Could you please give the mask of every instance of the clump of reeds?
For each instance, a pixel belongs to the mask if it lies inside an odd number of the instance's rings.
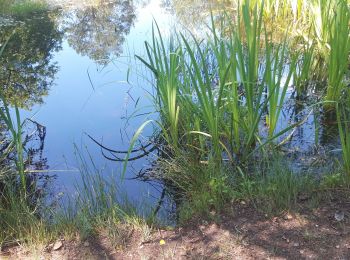
[[[335,107],[335,102],[339,101],[344,91],[348,87],[344,81],[345,75],[349,68],[350,37],[350,11],[348,6],[345,1],[339,1],[335,6],[334,15],[329,19],[328,28],[330,36],[329,37],[329,44],[330,52],[328,60],[328,84],[326,96],[326,108]]]
[[[348,179],[350,180],[350,92],[348,91],[347,90],[347,95],[344,99],[344,100],[337,104],[337,119],[340,139],[342,148],[343,160],[344,170]]]
[[[146,42],[147,59],[137,56],[153,73],[155,80],[155,92],[154,100],[161,117],[157,123],[160,127],[161,133],[167,144],[175,151],[191,149],[197,151],[198,159],[214,159],[218,164],[226,157],[234,163],[246,156],[253,150],[261,139],[259,127],[263,113],[268,110],[269,143],[282,133],[276,133],[276,127],[286,96],[286,91],[296,68],[297,56],[291,54],[286,36],[281,44],[273,43],[264,26],[263,17],[264,7],[256,5],[252,9],[248,0],[240,7],[236,20],[232,23],[224,19],[220,29],[215,25],[213,17],[210,29],[211,33],[203,40],[199,40],[190,33],[177,35],[166,45],[158,27],[153,27],[152,42]],[[229,36],[224,32],[223,27],[230,28]],[[307,70],[302,73],[307,75]]]

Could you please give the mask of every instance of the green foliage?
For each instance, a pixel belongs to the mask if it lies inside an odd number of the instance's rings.
[[[287,69],[285,65],[287,62],[287,41],[286,37],[283,44],[274,48],[274,46],[268,42],[268,37],[266,34],[266,63],[265,76],[264,80],[267,86],[267,93],[269,97],[268,108],[267,122],[269,129],[269,138],[273,137],[276,129],[280,114],[283,108],[285,101],[286,93],[292,76],[296,69],[296,57],[292,56]],[[284,81],[282,84],[282,80]]]
[[[350,94],[348,90],[347,93],[345,100],[338,104],[337,105],[337,119],[340,139],[342,148],[343,160],[345,174],[348,180],[350,180]]]
[[[256,166],[257,168],[250,173],[248,178],[246,174],[239,174],[237,182],[237,190],[236,197],[243,199],[248,199],[254,202],[257,208],[267,213],[276,213],[292,209],[296,206],[299,193],[300,194],[307,193],[311,193],[314,187],[316,187],[316,181],[308,175],[304,173],[297,173],[291,170],[285,160],[278,155],[273,155],[271,161],[258,163]]]
[[[333,173],[322,176],[322,181],[321,179],[320,187],[324,189],[335,189],[343,186],[347,182],[343,173],[341,172],[337,172],[339,173]]]
[[[344,80],[345,75],[348,70],[349,64],[350,40],[350,9],[345,1],[339,1],[334,10],[335,14],[330,19],[328,24],[329,28],[328,28],[330,36],[329,37],[330,54],[328,60],[328,84],[326,97],[326,101],[339,101],[344,90],[347,86]],[[335,102],[331,103],[326,103],[326,107],[329,108],[335,107]]]
[[[160,119],[157,123],[160,127],[162,137],[170,147],[178,153],[185,150],[199,151],[198,159],[206,159],[215,158],[214,162],[220,164],[225,154],[232,162],[249,154],[260,139],[259,134],[259,125],[263,113],[268,107],[270,115],[270,128],[269,143],[282,133],[275,134],[276,124],[279,118],[288,85],[295,68],[296,60],[295,56],[290,57],[291,62],[287,78],[281,92],[280,87],[285,71],[285,63],[289,58],[287,54],[287,40],[274,51],[271,44],[266,38],[265,64],[261,59],[265,52],[261,49],[263,24],[262,19],[263,8],[256,5],[252,12],[248,0],[239,10],[237,21],[238,26],[223,23],[219,31],[216,26],[212,15],[211,33],[206,40],[201,41],[192,35],[179,35],[170,41],[167,48],[157,25],[157,34],[153,28],[152,43],[146,43],[147,60],[139,56],[136,57],[154,74],[155,82],[154,102],[157,109],[160,113]],[[229,36],[222,33],[223,28],[228,26],[231,32]],[[264,94],[265,85],[268,85],[268,96]],[[264,74],[259,70],[264,66]]]
[[[232,198],[233,192],[228,173],[224,167],[218,168],[214,162],[209,162],[209,164],[197,165],[189,161],[185,158],[179,159],[179,161],[166,162],[166,165],[161,164],[162,166],[163,176],[166,180],[176,184],[176,196],[180,196],[183,200],[177,211],[179,223],[185,223],[189,220],[201,218],[211,218],[216,217],[215,214],[223,209],[224,205]]]
[[[307,44],[303,46],[303,48],[300,54],[298,54],[297,62],[295,70],[293,72],[293,83],[296,89],[299,96],[302,96],[307,90],[307,88],[313,76],[313,67],[315,59],[315,45],[313,44]]]
[[[23,199],[26,197],[27,188],[25,172],[24,161],[24,152],[22,136],[22,130],[23,122],[21,121],[20,114],[19,110],[17,106],[15,106],[15,122],[10,112],[10,108],[3,94],[2,88],[0,90],[0,101],[2,104],[2,109],[0,106],[0,120],[4,122],[5,126],[11,134],[10,146],[9,144],[7,151],[9,151],[14,148],[17,156],[15,160],[16,166],[16,171],[20,178],[20,184],[21,186],[20,193]],[[6,45],[6,43],[0,51],[0,57]]]
[[[132,224],[136,226],[137,220],[141,219],[140,214],[134,206],[120,190],[118,184],[120,180],[114,175],[109,178],[103,176],[102,170],[97,168],[91,156],[87,150],[84,154],[75,145],[75,154],[79,165],[80,179],[76,182],[75,189],[75,195],[69,197],[69,202],[60,209],[54,216],[57,221],[56,229],[62,232],[66,229],[70,230],[70,233],[78,233],[80,238],[84,240],[97,234],[102,229],[106,229],[106,222],[116,227],[121,224]]]
[[[38,200],[36,205],[30,205],[27,200],[25,200],[10,183],[2,184],[2,189],[0,193],[0,248],[8,246],[13,246],[14,244],[31,245],[36,245],[43,244],[48,242],[57,235],[53,229],[47,224],[47,220],[43,217],[44,213],[43,212],[39,213],[38,209],[41,208],[40,202]]]

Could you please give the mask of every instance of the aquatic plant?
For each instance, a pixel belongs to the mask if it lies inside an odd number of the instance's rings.
[[[272,138],[276,129],[277,123],[284,104],[287,90],[291,81],[291,78],[296,69],[296,56],[290,56],[292,60],[287,60],[288,55],[287,44],[287,39],[286,37],[283,43],[275,47],[270,43],[268,41],[268,37],[266,34],[266,50],[265,61],[266,59],[265,68],[264,82],[267,86],[267,94],[269,98],[268,107],[267,120],[266,120],[269,130],[268,132],[269,138]],[[285,65],[289,62],[288,66]]]
[[[3,94],[2,88],[0,91],[0,100],[2,104],[2,108],[0,108],[0,120],[2,120],[7,128],[11,134],[11,142],[9,147],[14,147],[17,155],[15,161],[18,175],[19,175],[22,188],[21,190],[23,194],[22,194],[25,198],[27,187],[26,182],[24,162],[24,153],[22,135],[22,130],[23,122],[21,121],[20,114],[18,106],[15,105],[15,123],[13,120],[12,116],[10,112],[10,108]],[[0,57],[3,52],[6,46],[6,42],[2,47],[0,51]],[[7,149],[10,150],[11,148]]]
[[[160,133],[170,147],[176,152],[192,149],[199,151],[198,158],[213,159],[219,164],[225,156],[232,162],[241,160],[254,149],[259,139],[259,125],[263,114],[267,109],[268,115],[269,134],[267,142],[271,142],[288,129],[275,133],[276,125],[280,115],[285,99],[287,88],[296,69],[297,55],[292,55],[288,50],[287,32],[283,42],[279,44],[274,43],[265,31],[265,44],[263,40],[263,6],[256,6],[252,10],[248,1],[240,7],[235,23],[230,22],[223,17],[221,27],[217,28],[212,15],[210,32],[205,40],[200,40],[190,33],[177,35],[168,42],[170,46],[166,47],[157,24],[153,28],[152,43],[145,42],[147,58],[136,56],[154,74],[154,102],[160,114],[159,120],[154,121],[160,128]],[[223,27],[228,27],[230,32],[228,36]],[[303,78],[308,71],[303,71]],[[141,134],[139,129],[136,134]]]
[[[350,181],[350,95],[349,91],[346,92],[347,96],[344,101],[341,102],[343,103],[338,103],[336,107],[337,114],[337,118],[339,133],[342,149],[343,160],[344,170],[346,174],[346,176]]]
[[[297,96],[302,96],[307,89],[308,86],[313,77],[313,64],[315,56],[314,55],[315,49],[314,44],[305,44],[300,52],[301,53],[296,55],[298,56],[295,70],[293,72],[293,84],[297,92]]]
[[[330,37],[329,42],[330,52],[328,60],[328,84],[327,91],[325,99],[327,101],[326,106],[327,109],[336,107],[332,101],[338,102],[340,100],[342,93],[346,88],[346,84],[344,80],[345,75],[348,70],[349,63],[350,41],[350,11],[348,6],[345,1],[340,1],[335,7],[335,14],[332,19],[329,25],[329,29]]]
[[[180,60],[181,48],[175,48],[173,41],[171,40],[169,44],[170,49],[166,50],[158,25],[155,23],[158,39],[156,36],[154,25],[152,27],[152,45],[146,42],[145,45],[148,58],[148,62],[139,56],[135,56],[139,59],[153,72],[156,80],[156,94],[154,101],[156,107],[160,114],[164,130],[163,132],[166,137],[168,143],[172,145],[176,149],[178,145],[179,131],[179,118],[180,108],[177,100],[179,95],[180,83],[179,75],[180,73]],[[170,135],[167,134],[169,129]]]

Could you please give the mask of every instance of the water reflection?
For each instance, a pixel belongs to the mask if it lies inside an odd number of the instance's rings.
[[[23,125],[24,131],[23,137],[24,157],[25,171],[27,172],[26,177],[27,187],[32,197],[31,199],[38,199],[43,195],[43,192],[47,192],[46,187],[51,179],[55,178],[55,176],[43,173],[49,168],[47,164],[47,158],[43,155],[46,133],[46,128],[33,120],[26,119]],[[4,187],[4,179],[8,183],[14,183],[14,185],[19,185],[17,177],[11,169],[15,168],[15,162],[17,155],[7,129],[2,121],[0,121],[0,166],[2,170],[7,169],[6,171],[2,171],[0,177],[0,193]]]
[[[227,1],[217,0],[202,1],[198,0],[162,0],[162,6],[175,14],[179,22],[187,28],[188,28],[193,32],[198,32],[204,29],[207,29],[207,25],[210,21],[209,19],[212,13],[216,25],[220,28],[221,17],[224,13],[233,17],[233,13],[234,7],[232,1],[228,0]]]
[[[22,108],[29,110],[35,105],[40,104],[44,102],[43,98],[48,94],[58,70],[57,64],[52,61],[55,52],[61,49],[63,33],[58,27],[56,20],[58,13],[52,12],[42,6],[19,12],[10,14],[3,13],[0,17],[0,47],[7,43],[4,50],[0,57],[0,84],[6,100],[12,105],[16,105]],[[48,169],[47,159],[43,152],[46,134],[46,128],[38,123],[30,119],[25,119],[23,125],[23,132],[24,162],[25,166],[27,187],[30,195],[30,200],[35,201],[45,194],[48,183],[54,176],[42,173]],[[6,178],[8,183],[13,182],[14,187],[18,184],[17,175],[12,175],[17,155],[15,150],[11,141],[11,137],[4,122],[0,120],[0,167],[3,169],[8,169],[1,178]],[[4,188],[4,182],[0,178],[0,191]],[[0,102],[0,109],[3,109],[4,104]]]
[[[132,1],[126,1],[122,0],[109,2],[109,1],[101,0],[98,5],[90,6],[75,10],[68,14],[64,21],[63,27],[69,44],[75,51],[81,55],[86,56],[100,64],[106,64],[111,57],[118,56],[122,53],[122,46],[133,24],[136,17],[135,12],[135,8]]]
[[[4,94],[9,103],[16,104],[22,108],[29,109],[35,104],[41,104],[43,101],[43,97],[47,95],[49,90],[53,83],[54,77],[58,69],[56,64],[51,62],[54,52],[60,49],[63,35],[54,20],[54,13],[41,9],[14,15],[7,22],[0,25],[0,43],[3,44],[9,39],[9,41],[4,51],[0,57],[0,84],[4,91]]]

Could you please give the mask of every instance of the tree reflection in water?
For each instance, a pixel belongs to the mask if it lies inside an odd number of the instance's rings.
[[[177,19],[179,24],[182,24],[185,28],[189,29],[194,33],[199,33],[208,29],[207,25],[211,23],[210,18],[212,13],[216,27],[217,25],[216,29],[220,29],[221,18],[223,14],[234,17],[234,8],[232,0],[209,0],[205,1],[197,0],[162,0],[162,6],[168,10],[174,13]]]
[[[16,105],[24,109],[30,110],[34,105],[43,103],[43,97],[47,95],[53,83],[54,78],[58,68],[52,60],[54,52],[61,49],[63,34],[59,29],[55,20],[57,13],[48,10],[44,8],[39,8],[24,12],[8,14],[1,14],[0,19],[0,45],[3,46],[8,39],[8,41],[3,52],[0,56],[0,84],[5,98],[10,105]],[[44,144],[46,133],[45,127],[27,118],[23,125],[23,145],[25,153],[24,163],[26,171],[44,171],[48,169],[47,160],[43,154]],[[7,171],[0,171],[4,176],[0,176],[0,191],[3,178],[16,181],[17,176],[12,174],[14,166],[14,161],[16,157],[16,152],[11,144],[11,137],[3,121],[0,121],[0,167],[10,169]],[[28,189],[35,192],[42,191],[48,181],[40,182],[40,180],[48,180],[48,175],[32,173],[28,173],[27,177]],[[41,189],[36,189],[39,182],[41,183]],[[4,104],[0,102],[0,109],[3,109]],[[38,194],[33,195],[33,199],[38,197]]]
[[[11,16],[12,23],[0,25],[0,43],[4,44],[8,38],[9,41],[4,51],[0,57],[0,84],[4,91],[5,98],[12,104],[16,104],[22,108],[29,109],[34,105],[43,103],[43,96],[46,96],[53,82],[55,74],[58,69],[55,63],[51,62],[54,52],[59,50],[61,46],[63,34],[58,28],[53,18],[54,14],[45,9],[42,9]]]
[[[135,8],[132,1],[123,0],[109,1],[102,0],[96,5],[92,5],[72,11],[64,20],[64,29],[69,45],[76,50],[75,51],[81,55],[87,56],[100,64],[106,64],[111,57],[120,55],[122,51],[122,44],[124,43],[126,35],[130,32],[130,29],[133,24],[136,17],[135,12]]]

